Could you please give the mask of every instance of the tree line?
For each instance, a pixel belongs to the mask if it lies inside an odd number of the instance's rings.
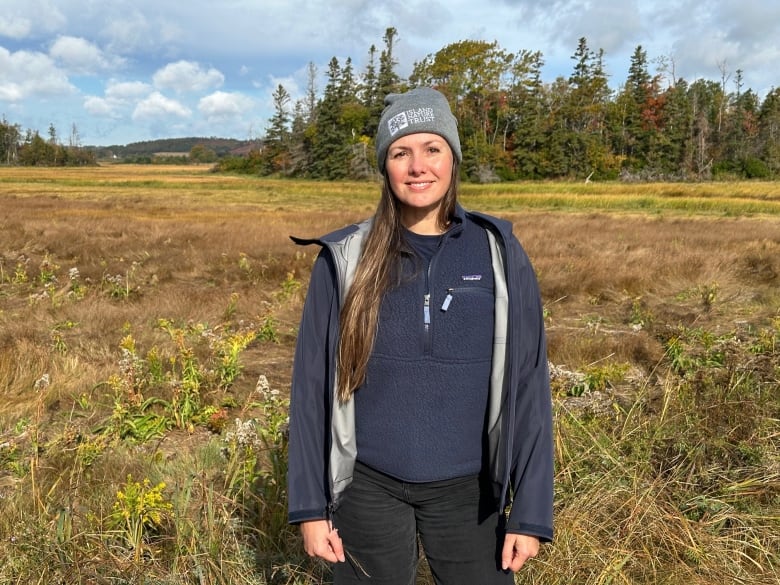
[[[381,52],[371,45],[365,69],[358,75],[349,57],[342,64],[335,56],[330,60],[321,97],[316,87],[317,68],[310,63],[308,86],[304,97],[293,104],[289,92],[280,83],[273,94],[274,109],[262,146],[245,157],[223,159],[218,165],[221,170],[320,179],[362,178],[377,173],[372,141],[385,95],[421,85],[434,86],[446,95],[458,121],[464,156],[462,171],[464,179],[475,181],[553,179],[698,180],[722,177],[774,179],[780,172],[780,89],[773,89],[762,99],[744,84],[742,71],[728,72],[724,63],[719,65],[721,79],[689,81],[675,75],[673,59],[662,57],[654,59],[657,72],[651,75],[646,51],[639,45],[633,52],[624,85],[615,90],[609,86],[603,50],[593,51],[582,37],[571,57],[573,63],[571,75],[542,83],[543,53],[525,50],[510,54],[495,42],[469,40],[453,43],[415,63],[407,80],[399,77],[394,51],[398,31],[388,27]]]
[[[743,84],[743,71],[728,72],[725,63],[719,64],[720,80],[677,78],[673,58],[655,57],[656,72],[652,75],[646,51],[638,45],[632,54],[625,82],[617,90],[610,87],[602,50],[593,51],[584,37],[577,42],[570,76],[542,82],[543,54],[525,49],[512,54],[493,42],[470,40],[453,43],[415,63],[407,79],[400,77],[394,49],[399,34],[392,26],[385,31],[382,51],[371,45],[365,68],[357,73],[349,57],[342,64],[335,56],[329,62],[322,93],[317,86],[318,69],[310,63],[305,96],[294,103],[287,89],[280,83],[273,93],[274,112],[260,146],[243,156],[226,156],[220,152],[216,170],[328,180],[370,177],[376,175],[373,140],[385,95],[422,85],[434,86],[446,95],[458,121],[463,150],[462,178],[478,182],[545,179],[700,180],[716,178],[747,178],[776,179],[780,174],[780,89],[774,88],[763,98]],[[0,123],[0,164],[43,165],[95,165],[96,151],[81,146],[75,124],[65,145],[52,124],[46,138],[3,119]]]
[[[49,126],[47,139],[43,138],[38,131],[33,131],[29,129],[23,135],[20,125],[9,123],[4,116],[0,122],[0,164],[31,166],[81,166],[97,164],[95,152],[81,146],[78,131],[74,123],[66,145],[61,141],[53,123]]]

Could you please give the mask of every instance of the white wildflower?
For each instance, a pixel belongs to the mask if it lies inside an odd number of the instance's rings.
[[[264,397],[268,397],[270,390],[270,385],[265,375],[261,374],[258,379],[256,385],[255,390]]]
[[[256,446],[260,444],[259,438],[256,431],[254,421],[252,420],[243,421],[239,418],[235,418],[235,431],[229,431],[226,435],[224,441],[230,443],[234,442],[239,446],[246,448]]]

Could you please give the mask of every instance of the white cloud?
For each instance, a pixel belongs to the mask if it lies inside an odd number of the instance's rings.
[[[180,92],[194,92],[219,87],[225,82],[224,75],[215,68],[205,69],[195,62],[182,60],[167,65],[156,72],[153,76],[154,85],[160,89],[170,89]]]
[[[104,97],[94,96],[86,96],[83,105],[85,110],[92,115],[97,117],[118,119],[123,116],[124,111],[136,104],[143,98],[152,93],[153,89],[151,85],[138,81],[122,82],[114,80],[110,80],[106,89]]]
[[[252,99],[240,93],[231,93],[218,91],[200,99],[198,106],[198,111],[205,116],[208,122],[216,122],[233,118],[239,118],[244,116],[253,108],[254,104]]]
[[[33,98],[49,97],[69,94],[77,90],[64,74],[48,56],[41,53],[22,51],[12,53],[0,46],[0,93],[0,97],[3,101],[12,102]]]
[[[84,100],[83,106],[86,111],[93,116],[105,118],[117,118],[121,117],[116,104],[110,100],[96,96],[87,96]]]
[[[171,116],[179,118],[189,118],[192,114],[191,110],[184,105],[177,101],[166,97],[159,92],[155,92],[138,103],[132,115],[133,121],[138,121],[162,118],[167,118]]]
[[[149,45],[154,36],[151,32],[151,27],[146,17],[138,11],[129,12],[122,18],[109,16],[100,34],[107,40],[107,47],[111,50],[120,53],[130,53]]]
[[[123,82],[111,80],[106,89],[106,97],[119,100],[131,100],[143,97],[152,92],[152,86],[146,83],[138,81]]]
[[[144,2],[139,0],[133,3],[134,9],[124,5],[102,7],[99,11],[101,18],[99,36],[103,39],[108,50],[120,54],[151,55],[162,55],[168,58],[177,53],[182,39],[182,27],[180,23],[187,21],[187,16],[168,17],[163,13],[171,8],[167,3],[156,1],[153,7],[143,6]],[[189,10],[191,4],[181,4],[185,10]]]
[[[22,2],[11,0],[3,0],[0,16],[0,37],[6,37],[19,40],[30,38],[41,38],[61,29],[67,24],[67,20],[57,5],[57,0],[26,0]]]
[[[76,74],[93,74],[122,65],[123,60],[119,58],[106,56],[101,49],[94,44],[80,37],[60,36],[55,40],[50,49],[50,56],[59,62],[70,71]]]
[[[32,23],[30,19],[11,15],[0,15],[0,35],[14,39],[22,39],[28,36],[32,29]]]

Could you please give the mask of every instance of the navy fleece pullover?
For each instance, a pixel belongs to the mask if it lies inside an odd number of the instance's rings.
[[[416,255],[403,257],[401,283],[386,293],[380,309],[380,318],[374,350],[369,361],[365,383],[355,392],[357,460],[402,481],[423,482],[454,478],[479,473],[483,466],[483,442],[492,353],[494,298],[490,250],[485,230],[469,219],[456,223],[444,234],[430,259]],[[413,234],[406,234],[411,247],[425,253],[426,243]]]

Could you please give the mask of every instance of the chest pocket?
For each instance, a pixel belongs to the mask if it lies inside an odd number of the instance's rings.
[[[494,320],[494,294],[491,278],[488,282],[463,280],[450,282],[452,286],[439,288],[432,295],[431,335],[432,339],[431,348],[434,357],[443,359],[468,361],[489,359],[492,355]]]
[[[450,238],[431,260],[430,266],[411,263],[405,266],[407,277],[400,285],[388,291],[382,301],[379,324],[373,355],[413,360],[430,358],[446,361],[484,361],[492,356],[494,321],[494,287],[491,258],[486,232],[480,228],[475,227],[466,237]],[[425,306],[425,296],[429,294],[429,306]]]

